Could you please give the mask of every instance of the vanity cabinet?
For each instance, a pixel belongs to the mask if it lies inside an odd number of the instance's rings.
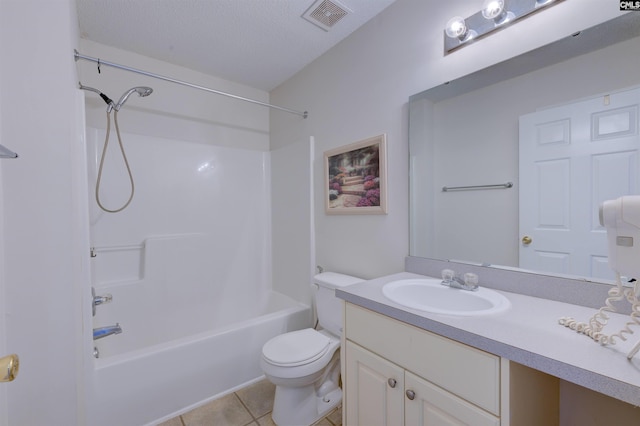
[[[343,410],[347,426],[400,425],[460,425],[489,426],[558,424],[558,386],[557,379],[491,354],[346,302],[343,359],[345,392]]]
[[[393,426],[402,424],[413,425],[452,425],[467,424],[476,426],[498,426],[500,423],[498,418],[461,399],[424,379],[369,351],[350,341],[346,341],[346,371],[347,395],[345,399],[349,404],[346,408],[346,425],[378,425]]]

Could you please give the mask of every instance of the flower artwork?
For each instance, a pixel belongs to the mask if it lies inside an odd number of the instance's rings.
[[[386,214],[386,135],[381,135],[325,152],[325,169],[326,189],[325,210],[327,214]]]

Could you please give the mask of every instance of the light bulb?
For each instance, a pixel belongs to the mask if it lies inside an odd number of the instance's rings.
[[[466,24],[464,18],[460,17],[461,16],[457,16],[450,19],[447,23],[445,29],[447,36],[453,38],[464,39],[467,32]]]
[[[482,9],[482,14],[484,18],[494,21],[495,26],[499,26],[511,21],[515,20],[515,15],[513,12],[505,10],[505,4],[504,0],[485,0]]]
[[[504,9],[504,0],[485,0],[482,7],[482,14],[484,18],[489,19],[494,19],[498,17],[503,13]]]

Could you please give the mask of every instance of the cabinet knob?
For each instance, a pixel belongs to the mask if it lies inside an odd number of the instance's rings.
[[[412,390],[407,390],[406,393],[407,398],[410,400],[414,400],[415,396],[416,396],[414,391]]]
[[[395,388],[397,384],[397,381],[395,379],[391,378],[388,379],[388,384],[391,388]]]

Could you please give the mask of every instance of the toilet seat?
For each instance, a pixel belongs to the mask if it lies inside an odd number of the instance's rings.
[[[317,360],[326,354],[329,349],[332,340],[327,336],[310,328],[287,333],[277,336],[266,343],[263,347],[263,359],[273,365],[287,367],[294,367],[308,364]]]

